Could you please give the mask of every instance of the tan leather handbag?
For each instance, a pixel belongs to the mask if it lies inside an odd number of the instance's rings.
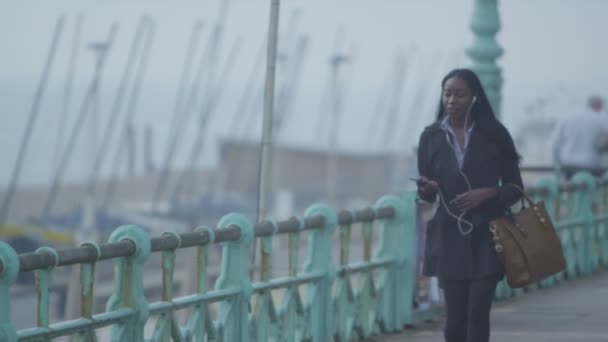
[[[516,213],[508,212],[505,216],[490,222],[489,226],[494,238],[496,251],[505,268],[507,281],[511,288],[520,288],[539,281],[564,270],[566,266],[561,243],[556,233],[552,222],[543,202],[534,203],[520,187],[512,185],[522,191],[522,210]],[[524,199],[528,202],[529,207],[525,207]]]

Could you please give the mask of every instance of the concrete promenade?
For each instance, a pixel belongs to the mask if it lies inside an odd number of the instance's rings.
[[[605,273],[564,283],[551,288],[538,291],[532,291],[521,296],[509,300],[497,302],[494,306],[492,314],[492,333],[491,342],[562,342],[608,342],[608,272]],[[392,335],[377,337],[368,341],[379,341],[394,342],[398,341],[413,342],[443,342],[442,322],[435,322],[398,335]]]

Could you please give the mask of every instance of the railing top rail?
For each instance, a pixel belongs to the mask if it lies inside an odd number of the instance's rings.
[[[565,166],[559,167],[543,165],[525,165],[520,167],[522,172],[527,172],[546,173],[559,171],[560,172],[585,172],[598,173],[600,174],[608,170],[602,169],[579,167],[571,167]]]
[[[93,246],[84,246],[57,250],[57,261],[53,255],[44,252],[38,253],[32,252],[19,255],[20,267],[20,272],[23,272],[53,267],[95,262],[101,260],[111,259],[117,257],[127,257],[133,255],[135,248],[134,244],[127,239],[119,242],[99,244],[99,254]],[[317,229],[324,225],[324,216],[314,216],[301,219],[295,217],[282,221],[264,221],[257,223],[254,227],[256,237],[265,237],[280,234],[292,233],[304,230]],[[184,233],[179,235],[180,239],[171,234],[151,238],[151,251],[153,252],[205,245],[212,240],[207,230]],[[375,209],[370,207],[359,210],[343,210],[338,213],[338,224],[343,225],[364,222],[373,222],[374,220],[391,218],[396,214],[393,207],[383,207]],[[242,234],[238,226],[230,226],[214,229],[214,243],[238,240]],[[560,186],[558,191],[569,193],[586,189],[586,183],[569,183]],[[536,187],[531,187],[526,190],[531,195],[539,195],[546,194],[547,189]],[[608,177],[598,178],[598,186],[608,186]],[[0,273],[4,267],[0,260]]]
[[[587,184],[583,183],[567,183],[559,186],[559,192],[570,193],[578,191],[587,189]],[[547,195],[547,189],[540,187],[531,187],[526,189],[526,192],[530,195]],[[597,186],[608,186],[608,177],[605,177],[597,179]]]
[[[89,263],[119,257],[128,257],[135,253],[135,246],[131,240],[124,240],[119,242],[99,244],[99,256],[95,247],[88,245],[78,247],[62,249],[57,251],[57,261],[54,255],[44,252],[37,253],[35,252],[19,254],[20,272],[24,272],[41,269],[85,263]],[[276,222],[276,232],[273,221],[262,221],[254,226],[256,237],[263,237],[278,234],[292,233],[304,230],[317,229],[325,224],[324,216],[305,217],[302,221],[295,217],[282,221]],[[205,245],[212,240],[207,230],[179,234],[180,239],[171,234],[151,238],[151,251],[153,252]],[[391,207],[384,207],[376,209],[369,207],[361,210],[351,211],[342,210],[338,216],[338,224],[345,225],[361,222],[371,222],[377,219],[384,219],[393,217],[396,211]],[[214,229],[214,243],[239,240],[242,231],[236,224],[227,227]],[[3,272],[3,265],[0,260],[0,272]]]

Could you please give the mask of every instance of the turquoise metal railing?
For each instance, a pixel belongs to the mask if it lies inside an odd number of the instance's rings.
[[[375,207],[362,210],[337,212],[324,204],[316,204],[309,208],[304,216],[280,222],[267,221],[254,226],[241,214],[227,214],[218,224],[218,229],[202,227],[191,233],[179,234],[169,232],[153,239],[136,226],[122,226],[115,230],[106,244],[87,243],[77,248],[56,251],[50,248],[41,248],[33,253],[17,255],[8,244],[0,243],[0,341],[45,341],[62,336],[70,336],[77,341],[96,341],[99,328],[111,327],[111,340],[116,341],[293,341],[297,340],[328,341],[335,336],[340,340],[347,340],[355,336],[367,337],[380,332],[399,331],[413,320],[412,307],[415,247],[415,194],[411,193],[401,197],[385,196],[376,203]],[[55,268],[69,265],[81,265],[81,310],[79,318],[51,324],[49,320],[49,290]],[[17,331],[10,317],[10,289],[18,272],[35,271],[38,296],[38,325],[32,328]],[[254,283],[250,280],[248,252],[253,238],[260,238],[266,253],[272,257],[272,239],[280,234],[288,234],[290,246],[287,277],[271,278],[271,268],[269,263],[262,264],[262,280]],[[173,295],[173,277],[175,272],[176,250],[185,248],[196,249],[197,287],[197,292],[176,299]],[[104,312],[94,314],[95,263],[112,258],[114,265],[114,289]],[[144,263],[152,253],[160,253],[163,285],[161,302],[149,303],[144,293]],[[221,270],[212,290],[207,288],[208,248],[215,243],[222,243]],[[363,261],[350,264],[350,238],[352,233],[361,233],[363,238]],[[340,232],[340,261],[338,265],[332,262],[333,237],[338,228]],[[307,253],[303,268],[297,258],[303,235],[308,236]],[[185,325],[179,325],[176,313],[185,309],[192,309]],[[375,249],[371,243],[374,229],[379,237]],[[147,322],[153,322],[153,331],[144,329]],[[218,309],[214,315],[209,307],[216,302]],[[282,292],[279,303],[274,292]]]
[[[19,256],[8,244],[0,242],[0,341],[46,341],[59,336],[70,336],[77,341],[96,341],[100,328],[109,327],[112,341],[302,341],[342,341],[396,331],[416,322],[418,316],[412,305],[416,272],[416,201],[414,192],[399,196],[384,196],[370,209],[337,212],[324,204],[312,205],[303,216],[279,222],[267,221],[254,225],[240,214],[227,214],[218,224],[218,229],[202,227],[190,233],[178,234],[171,232],[152,238],[136,226],[122,226],[115,230],[106,244],[85,243],[81,247],[57,251],[45,247]],[[586,173],[578,173],[569,185],[561,185],[552,177],[541,178],[529,191],[535,199],[544,201],[552,214],[564,248],[568,266],[566,271],[535,286],[541,289],[569,279],[588,275],[608,267],[608,178],[596,179]],[[79,318],[55,323],[49,321],[50,286],[55,269],[66,265],[81,265],[81,309]],[[35,271],[38,297],[37,327],[17,331],[10,315],[10,290],[19,272]],[[196,259],[178,261],[195,263],[196,268],[196,292],[175,298],[173,288],[177,251],[186,248],[196,249]],[[114,288],[104,312],[95,314],[93,309],[96,262],[110,259],[114,262]],[[163,283],[161,301],[149,303],[144,293],[144,262],[154,253],[160,254]],[[289,246],[286,275],[275,279],[272,274],[273,240],[286,233]],[[260,282],[250,279],[248,253],[253,238],[260,238],[266,259],[262,261]],[[222,247],[221,268],[213,289],[208,288],[209,248],[218,242]],[[351,239],[355,233],[361,236],[362,261],[352,262]],[[497,290],[497,298],[507,298],[525,290],[512,291],[502,282]],[[189,313],[184,325],[177,316],[180,311]],[[299,259],[299,252],[305,245],[307,254],[302,264]],[[335,239],[340,245],[339,251],[334,251]],[[146,323],[154,329],[145,329]]]

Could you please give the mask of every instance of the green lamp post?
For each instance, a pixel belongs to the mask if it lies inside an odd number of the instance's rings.
[[[497,4],[497,0],[474,0],[474,5],[473,14],[470,27],[474,35],[474,41],[472,46],[465,51],[472,61],[471,69],[475,71],[480,78],[492,106],[497,116],[500,118],[501,100],[501,93],[503,81],[501,69],[495,61],[503,54],[503,50],[496,40],[495,36],[501,27]]]

